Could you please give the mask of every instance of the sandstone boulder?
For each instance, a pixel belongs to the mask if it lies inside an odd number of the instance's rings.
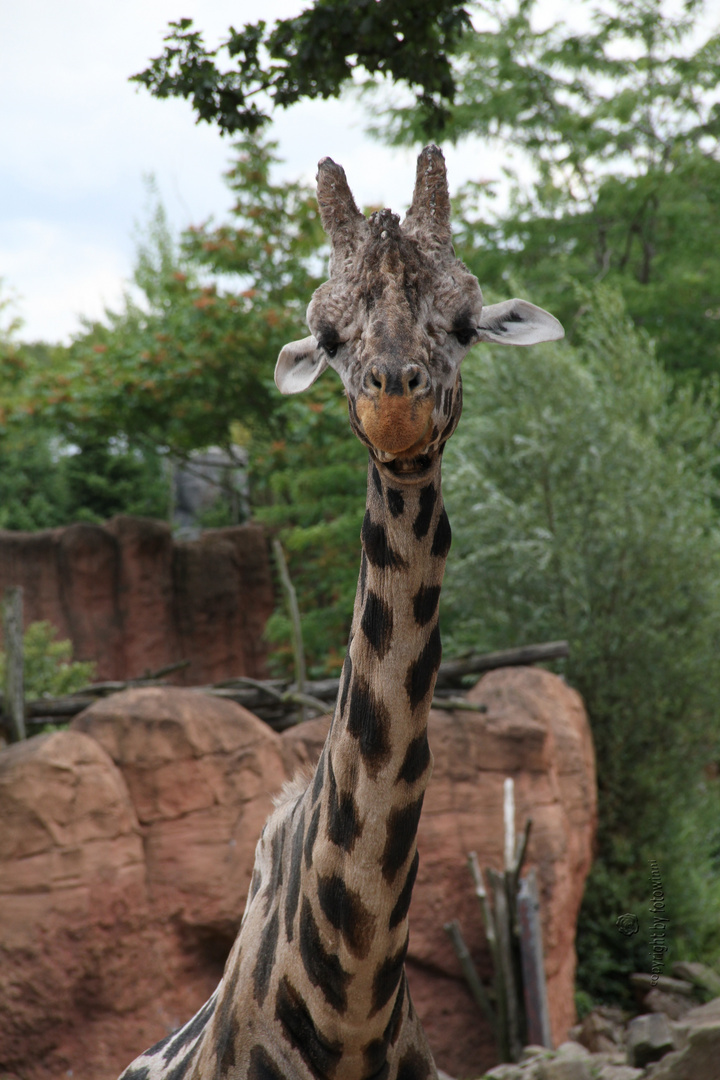
[[[592,1053],[612,1053],[623,1048],[625,1034],[624,1027],[626,1016],[621,1009],[613,1007],[601,1006],[595,1008],[584,1017],[581,1024],[571,1030],[570,1036]]]
[[[0,753],[0,975],[0,1064],[23,1075],[34,1076],[33,1062],[52,1061],[57,1069],[65,1062],[55,1054],[68,1030],[84,1015],[143,1009],[163,983],[156,968],[156,942],[148,929],[148,903],[141,832],[124,780],[101,745],[85,734],[63,731],[17,744]]]
[[[133,690],[98,702],[74,721],[73,730],[30,739],[0,752],[0,1016],[0,1067],[28,1080],[53,1080],[70,1074],[77,1080],[113,1080],[135,1055],[185,1022],[215,988],[242,916],[257,838],[271,807],[271,797],[285,778],[278,735],[238,705],[179,688]]]
[[[648,1064],[658,1060],[673,1049],[674,1043],[673,1034],[666,1016],[662,1013],[650,1013],[636,1017],[630,1021],[627,1031],[627,1044],[629,1061],[633,1066],[643,1068]]]
[[[124,776],[137,817],[143,829],[148,887],[158,917],[178,920],[188,933],[195,927],[200,935],[223,934],[231,945],[242,915],[252,873],[255,848],[263,826],[272,809],[271,795],[279,790],[286,778],[279,737],[263,722],[237,704],[185,689],[144,688],[128,690],[96,702],[73,721],[73,729],[91,735],[106,751]]]
[[[0,1066],[28,1080],[55,1080],[71,1071],[75,1080],[111,1080],[144,1048],[190,1017],[215,987],[243,911],[257,838],[283,780],[317,760],[330,720],[312,720],[279,736],[238,705],[184,689],[132,689],[97,702],[74,720],[71,731],[35,738],[0,752],[0,812],[6,826],[0,840]],[[419,830],[421,866],[413,901],[408,969],[412,992],[440,1067],[454,1076],[478,1075],[496,1060],[491,1035],[466,988],[442,924],[457,916],[482,975],[491,974],[481,918],[466,865],[467,851],[477,850],[481,866],[502,867],[502,783],[507,775],[515,778],[518,824],[533,817],[528,863],[536,868],[540,887],[551,1018],[556,1041],[561,1042],[573,1015],[574,927],[589,861],[595,817],[595,787],[590,733],[579,697],[559,679],[542,670],[516,669],[489,673],[470,694],[487,712],[432,713],[429,731],[436,764]]]
[[[688,981],[702,992],[713,998],[720,995],[720,975],[710,968],[698,962],[676,961],[672,966],[672,975],[679,979]]]

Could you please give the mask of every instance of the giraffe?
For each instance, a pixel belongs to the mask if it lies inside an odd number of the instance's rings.
[[[319,162],[317,195],[323,224],[332,244],[328,281],[316,290],[306,314],[311,336],[282,348],[274,377],[282,394],[305,391],[329,365],[340,377],[347,395],[351,428],[369,450],[366,512],[361,530],[362,556],[349,642],[332,723],[313,777],[287,783],[260,837],[244,918],[216,992],[185,1026],[140,1056],[122,1075],[121,1080],[430,1080],[438,1075],[409,993],[403,965],[408,947],[408,912],[418,865],[416,833],[432,763],[426,726],[441,652],[437,604],[452,534],[440,492],[441,451],[460,419],[461,399],[460,363],[469,348],[480,340],[526,345],[563,336],[562,327],[550,314],[523,300],[511,300],[484,308],[478,281],[455,256],[451,243],[449,198],[444,158],[437,146],[427,146],[419,156],[413,201],[403,222],[387,208],[366,218],[357,208],[342,168],[328,157]]]

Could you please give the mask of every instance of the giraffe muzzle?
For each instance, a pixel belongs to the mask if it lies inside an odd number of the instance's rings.
[[[363,376],[361,393],[356,402],[357,415],[368,439],[380,453],[412,457],[421,453],[428,440],[431,429],[434,398],[427,369],[421,364],[407,364],[400,368],[372,364]]]

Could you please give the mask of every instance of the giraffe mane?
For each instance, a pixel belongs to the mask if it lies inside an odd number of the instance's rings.
[[[280,808],[302,796],[307,789],[313,778],[315,773],[315,768],[310,766],[304,765],[299,768],[291,779],[285,781],[280,790],[272,799],[273,804],[276,809]]]

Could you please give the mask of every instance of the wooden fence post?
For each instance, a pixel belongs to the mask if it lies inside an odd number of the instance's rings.
[[[282,546],[278,538],[273,538],[272,545],[282,585],[286,593],[291,624],[291,632],[295,664],[297,691],[299,695],[304,695],[307,680],[300,614],[296,591],[292,582]],[[305,705],[301,704],[300,717],[302,723],[305,719],[306,715]]]
[[[542,932],[539,913],[539,899],[536,875],[534,867],[520,880],[517,899],[519,934],[528,1043],[553,1049],[543,956]]]
[[[504,1062],[519,1062],[523,1045],[529,1041],[551,1047],[539,911],[535,871],[530,871],[529,880],[519,878],[526,854],[532,823],[528,817],[522,833],[516,833],[516,810],[513,778],[507,778],[503,784],[504,868],[503,873],[487,868],[486,873],[493,902],[490,906],[476,852],[469,853],[468,863],[482,911],[487,940],[493,959],[493,995],[492,1004],[483,987],[477,989],[478,976],[456,921],[446,926],[470,989],[486,1015],[491,1007],[494,1018],[493,1027],[500,1059]]]
[[[4,711],[9,721],[10,741],[15,742],[26,739],[24,707],[23,624],[23,587],[16,586],[6,589],[2,604],[2,617],[6,664],[4,692]]]

